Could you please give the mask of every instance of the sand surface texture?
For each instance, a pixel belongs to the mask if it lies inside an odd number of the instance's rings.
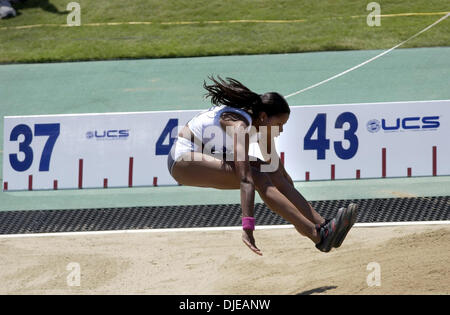
[[[0,238],[0,294],[227,294],[445,294],[450,294],[450,225],[429,225],[367,228],[355,227],[349,234],[342,247],[327,254],[316,251],[311,241],[301,236],[293,229],[261,230],[254,231],[257,244],[265,255],[260,257],[252,253],[241,242],[240,231],[215,231],[63,236],[54,236],[34,238]],[[70,286],[76,283],[75,269],[66,270],[70,263],[76,263],[80,269],[79,286]],[[367,280],[376,280],[374,274],[379,271],[379,286],[369,286]],[[367,269],[370,263],[378,263],[379,270]]]

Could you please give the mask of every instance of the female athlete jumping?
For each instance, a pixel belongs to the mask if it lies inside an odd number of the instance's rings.
[[[289,119],[290,111],[289,105],[280,94],[273,92],[261,95],[254,93],[237,80],[211,77],[212,85],[203,84],[207,92],[206,97],[210,97],[214,106],[191,119],[180,131],[168,157],[169,172],[178,183],[183,185],[221,189],[240,189],[243,229],[242,240],[255,254],[262,255],[255,242],[253,234],[254,226],[254,199],[256,190],[269,208],[294,225],[297,231],[314,242],[320,251],[327,252],[340,246],[348,232],[356,220],[357,212],[357,205],[353,204],[339,210],[335,218],[328,220],[323,219],[295,188],[292,180],[281,162],[273,144],[273,138],[283,131],[283,127]],[[249,143],[256,135],[264,160],[252,158],[249,154]]]

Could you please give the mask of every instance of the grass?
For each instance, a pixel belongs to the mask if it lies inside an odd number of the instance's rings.
[[[29,0],[24,4],[17,6],[19,14],[15,19],[0,20],[0,63],[43,62],[82,60],[98,60],[128,58],[146,58],[179,57],[241,54],[287,53],[311,51],[337,50],[378,49],[389,48],[416,33],[443,15],[382,17],[381,27],[369,27],[366,22],[366,1],[354,0],[325,0],[321,1],[303,0],[211,0],[207,1],[197,0],[184,1],[176,0],[137,0],[130,2],[120,0],[80,0],[82,27],[60,27],[66,23],[67,13],[65,9],[68,0],[55,0],[47,1]],[[379,1],[382,14],[440,12],[450,11],[444,0],[429,0],[391,1]],[[450,40],[450,18],[441,24],[408,43],[405,47],[449,46]],[[219,23],[211,24],[207,21],[227,21],[232,20],[306,20],[293,23]],[[152,25],[112,25],[90,26],[91,23],[131,22],[152,21]],[[17,26],[49,24],[45,26],[21,29]],[[194,20],[197,24],[164,24]]]

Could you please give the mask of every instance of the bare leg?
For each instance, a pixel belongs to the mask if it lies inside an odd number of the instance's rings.
[[[325,220],[320,215],[310,204],[293,185],[287,181],[286,177],[282,174],[281,169],[276,170],[278,171],[272,173],[268,173],[271,180],[277,188],[288,200],[292,202],[295,206],[307,219],[316,224],[322,224]]]
[[[220,189],[240,189],[240,183],[235,173],[233,162],[227,162],[207,156],[199,152],[194,152],[192,153],[186,153],[186,155],[191,154],[190,161],[181,160],[175,163],[172,172],[174,179],[179,183],[187,186],[206,187]]]
[[[267,174],[259,172],[254,168],[252,168],[253,172],[253,178],[255,182],[256,188],[260,196],[269,208],[284,218],[284,219],[293,224],[299,233],[311,239],[314,243],[318,243],[320,241],[320,237],[318,234],[314,223],[307,219],[289,200],[285,195],[281,193],[278,189],[272,182]]]
[[[201,187],[208,187],[222,189],[239,189],[240,183],[235,173],[233,162],[227,162],[217,159],[208,160],[202,153],[194,152],[191,157],[191,161],[180,161],[175,164],[173,170],[173,176],[180,184]],[[270,178],[267,174],[259,172],[257,168],[252,167],[252,174],[256,189],[267,206],[272,210],[294,225],[299,232],[309,238],[315,243],[319,243],[319,237],[315,228],[315,224],[306,218],[277,188],[272,182]],[[200,161],[200,156],[196,156],[197,161],[193,160],[194,155],[199,155],[203,156]]]
[[[320,215],[301,194],[292,184],[288,181],[283,172],[284,168],[280,163],[278,170],[274,172],[266,172],[270,179],[276,187],[301,213],[304,216],[310,221],[316,224],[321,224],[326,221]],[[258,161],[251,162],[253,167],[257,168],[259,170],[262,164],[267,163],[258,159]]]

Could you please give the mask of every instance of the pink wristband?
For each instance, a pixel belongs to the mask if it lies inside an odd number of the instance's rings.
[[[253,217],[243,217],[242,220],[242,225],[244,230],[255,230],[255,218]]]

